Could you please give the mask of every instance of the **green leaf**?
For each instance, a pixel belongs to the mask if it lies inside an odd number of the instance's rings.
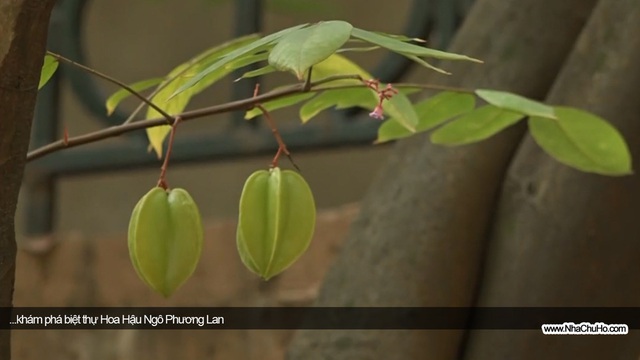
[[[319,94],[303,105],[300,110],[300,116],[303,123],[305,123],[322,111],[333,106],[340,108],[345,108],[359,106],[372,109],[377,103],[377,94],[370,89],[364,88],[343,89],[326,91]],[[312,70],[312,81],[316,81],[330,76],[339,75],[358,75],[365,79],[369,79],[373,77],[365,70],[342,55],[334,54],[325,60],[315,65]],[[343,85],[354,85],[361,84],[360,80],[350,79],[333,81],[330,86]]]
[[[379,49],[381,48],[378,46],[371,46],[369,47],[360,47],[346,48],[342,48],[337,50],[336,53],[351,52],[367,52]]]
[[[57,59],[50,55],[45,55],[43,64],[39,83],[38,90],[42,88],[50,79],[54,74],[57,69],[59,64]]]
[[[414,55],[407,55],[406,57],[423,66],[430,69],[443,74],[447,75],[451,75],[451,73],[444,70],[433,65]]]
[[[351,89],[344,89],[325,91],[315,97],[304,104],[300,110],[300,117],[302,122],[305,123],[323,111],[335,106],[337,109],[341,109],[353,107],[360,107],[370,109],[374,108],[377,104],[377,99],[372,95],[372,91],[367,88],[355,88]]]
[[[423,57],[428,57],[445,60],[461,60],[482,63],[482,61],[467,56],[428,48],[412,44],[402,41],[404,38],[391,35],[382,35],[378,33],[368,31],[357,28],[352,29],[352,36],[368,42],[385,48],[391,51],[406,55],[413,55]]]
[[[481,89],[474,91],[478,96],[490,104],[502,108],[509,110],[516,111],[528,116],[536,116],[554,119],[556,118],[553,107],[540,102],[529,99],[512,93],[500,91]]]
[[[111,95],[106,101],[107,115],[111,115],[122,101],[128,97],[132,95],[128,90],[124,89],[120,89]],[[154,78],[140,81],[128,86],[137,92],[141,92],[153,86],[160,84],[163,80],[163,78]]]
[[[292,71],[301,81],[306,71],[312,66],[326,59],[337,51],[341,46],[345,44],[350,37],[352,28],[351,24],[343,21],[325,21],[292,32],[283,37],[271,51],[268,60],[270,64],[279,70],[286,71]]]
[[[376,96],[372,96],[373,92],[367,88],[355,88],[351,89],[341,89],[324,91],[308,101],[300,108],[300,117],[302,122],[306,123],[311,119],[323,111],[333,107],[337,109],[343,109],[355,107],[365,108],[371,110],[376,106],[378,101]],[[399,90],[405,95],[407,95],[419,91],[419,89],[408,88]],[[398,123],[398,126],[409,134],[413,134],[407,129]]]
[[[475,97],[469,94],[454,92],[442,92],[436,95],[418,103],[414,107],[419,119],[418,125],[416,127],[416,132],[424,132],[432,129],[437,126],[454,117],[468,112],[473,110],[475,105]],[[413,134],[399,123],[393,117],[383,123],[378,130],[378,138],[376,144],[407,137]]]
[[[384,107],[385,113],[392,117],[405,128],[413,133],[416,133],[416,127],[419,121],[418,116],[412,104],[406,95],[402,93],[398,93],[388,100],[385,100],[383,105]]]
[[[192,80],[195,75],[200,74],[203,69],[209,67],[211,63],[218,62],[220,58],[228,55],[252,42],[257,38],[254,34],[236,39],[208,50],[175,68],[165,77],[165,81],[159,85],[150,100],[170,115],[175,115],[180,113],[185,109],[192,97],[241,66],[245,66],[249,63],[266,59],[264,55],[249,55],[245,57],[241,57],[229,62],[215,70],[208,73],[202,77],[201,81],[180,94],[173,96],[176,90]],[[162,145],[170,130],[170,125],[147,128],[146,131],[151,145],[160,159],[162,155]],[[146,119],[162,117],[154,108],[147,108]]]
[[[300,25],[285,29],[257,40],[233,51],[199,72],[192,78],[174,91],[169,98],[173,98],[196,84],[209,74],[237,59],[242,56],[251,55],[267,50],[276,42],[284,36],[307,25],[307,24]]]
[[[269,65],[268,65],[258,69],[246,72],[239,78],[235,80],[236,82],[242,79],[251,78],[268,74],[277,71],[273,66]]]
[[[375,33],[382,36],[390,37],[390,38],[405,42],[413,42],[426,43],[426,40],[419,38],[412,38],[404,35],[390,34],[385,33],[376,31],[373,32]]]
[[[333,54],[330,57],[314,66],[312,72],[312,81],[316,81],[333,75],[350,74],[359,75],[365,78],[371,78],[371,75],[357,65],[341,55]],[[354,104],[363,102],[365,98],[367,106],[372,108],[377,103],[377,96],[370,89],[364,88],[359,88],[355,89],[344,89],[348,91],[343,93],[342,103]],[[300,102],[311,98],[313,94],[309,93],[291,97],[291,99],[287,98],[283,101],[275,100],[264,104],[265,108],[269,111],[296,104]],[[331,83],[333,85],[345,85],[360,84],[359,80],[338,80]],[[245,118],[250,119],[261,114],[260,109],[252,109],[246,113]],[[330,91],[321,93],[314,97],[307,103],[312,102],[319,97],[325,97],[327,93],[338,92],[344,90],[340,90]],[[349,105],[348,107],[355,105]]]
[[[358,75],[365,79],[370,79],[373,77],[369,73],[347,58],[341,55],[334,54],[323,61],[313,66],[312,71],[312,81],[317,81],[331,76],[340,75]],[[361,81],[354,79],[347,79],[343,80],[339,80],[331,82],[331,85],[354,85],[361,84]]]
[[[632,174],[631,156],[627,145],[624,139],[617,129],[603,119],[591,113],[578,109],[566,107],[555,107],[556,121],[542,117],[530,117],[529,122],[529,127],[531,134],[537,143],[550,155],[562,163],[582,171],[606,175],[612,175],[616,176]]]
[[[309,92],[310,93],[304,93],[296,94],[274,100],[264,103],[263,106],[266,110],[270,112],[279,109],[291,106],[306,100],[312,97],[317,94]],[[248,120],[263,114],[259,108],[254,108],[251,110],[247,111],[245,115],[245,119]]]
[[[176,97],[171,96],[165,101],[171,101],[187,92],[191,94],[189,98],[205,90],[216,82],[234,71],[249,65],[265,60],[269,56],[265,53],[251,55],[237,58],[237,59],[216,70],[211,72],[204,77],[195,85],[183,93],[176,96]],[[187,81],[194,76],[195,72],[203,68],[203,66],[199,66],[180,76],[183,78],[181,82]]]
[[[524,118],[524,114],[499,108],[492,105],[486,105],[464,115],[444,125],[431,134],[431,140],[434,144],[453,145],[461,145],[476,142],[487,139],[500,131]]]

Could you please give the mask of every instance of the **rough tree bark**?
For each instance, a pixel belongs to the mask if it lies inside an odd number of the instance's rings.
[[[479,298],[479,306],[638,306],[640,302],[639,262],[640,256],[640,186],[637,175],[617,178],[586,174],[562,165],[545,154],[530,137],[526,137],[507,175],[487,255],[487,263]],[[640,86],[640,43],[638,39],[640,28],[640,3],[636,0],[600,0],[551,92],[548,101],[587,109],[611,121],[624,135],[630,146],[636,173],[640,166],[640,103],[637,97]],[[570,359],[637,359],[640,352],[640,334],[633,332],[626,336],[543,336],[540,331],[483,331],[470,334],[466,359],[540,359],[545,358]],[[578,322],[587,319],[566,320]]]
[[[503,177],[514,151],[524,132],[524,127],[514,127],[491,140],[475,145],[456,148],[446,148],[432,145],[424,135],[400,142],[377,178],[363,204],[362,211],[340,256],[328,274],[316,306],[471,306],[474,302],[486,240]],[[593,8],[595,1],[515,0],[479,0],[475,5],[457,36],[451,50],[483,59],[486,64],[476,67],[466,64],[447,65],[455,75],[445,81],[448,85],[505,89],[533,97],[544,98]],[[417,332],[413,331],[330,331],[301,331],[295,336],[288,355],[290,359],[424,359],[426,355],[435,359],[453,359],[460,357],[464,339],[464,331]],[[444,83],[439,76],[435,83]]]
[[[11,307],[12,303],[15,270],[16,248],[14,225],[14,215],[29,143],[31,126],[37,92],[38,83],[45,50],[49,18],[55,0],[1,0],[0,5],[0,195],[0,307]],[[10,359],[10,331],[0,331],[0,359]]]

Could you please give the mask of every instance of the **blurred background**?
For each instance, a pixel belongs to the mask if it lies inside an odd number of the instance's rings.
[[[272,113],[300,169],[313,190],[319,211],[316,237],[308,253],[294,267],[268,283],[260,281],[241,265],[235,249],[235,225],[239,198],[245,179],[254,171],[267,168],[277,146],[268,129],[260,121],[247,123],[241,113],[227,114],[183,123],[179,128],[168,176],[169,186],[187,189],[199,206],[207,230],[203,258],[195,274],[171,299],[165,300],[151,291],[138,279],[128,259],[126,235],[130,214],[137,201],[157,182],[161,163],[147,148],[144,131],[52,154],[29,164],[19,202],[17,228],[20,249],[15,299],[15,306],[273,306],[310,304],[334,255],[338,252],[362,197],[388,152],[388,146],[372,146],[379,123],[360,112],[325,112],[306,125],[300,127],[296,107]],[[209,48],[245,33],[269,33],[301,23],[340,18],[365,29],[427,38],[431,47],[446,46],[470,1],[277,0],[192,0],[187,2],[174,0],[60,0],[53,15],[48,49],[128,83],[164,75],[183,62]],[[13,336],[15,358],[106,359],[165,359],[173,358],[250,359],[279,359],[291,332],[231,331],[217,334],[181,331],[145,332],[132,330],[87,332],[18,332]],[[138,104],[133,99],[120,105],[119,113],[107,118],[103,101],[118,88],[63,65],[54,78],[39,94],[32,149],[61,138],[65,127],[71,137],[121,123]],[[382,51],[349,54],[350,58],[384,81],[419,81],[426,72]],[[194,99],[188,110],[250,96],[253,85],[250,80],[234,83],[231,75]],[[295,80],[291,75],[282,74],[260,79],[262,92]],[[281,166],[291,167],[285,159]]]

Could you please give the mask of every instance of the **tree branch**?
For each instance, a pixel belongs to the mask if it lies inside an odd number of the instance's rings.
[[[167,125],[168,121],[164,118],[157,118],[148,120],[134,122],[110,127],[86,134],[74,137],[69,137],[66,143],[62,140],[54,142],[29,152],[27,156],[27,161],[31,161],[56,151],[98,141],[137,130],[149,128],[158,126]],[[273,100],[282,97],[302,92],[303,84],[297,84],[292,86],[272,91],[256,97],[230,102],[223,104],[186,112],[175,116],[180,117],[182,122],[202,117],[251,108],[257,103]],[[172,118],[168,125],[173,125],[174,119]]]
[[[27,161],[32,161],[51,153],[64,149],[95,142],[134,131],[168,124],[173,125],[176,117],[180,117],[181,121],[186,121],[207,116],[241,110],[247,110],[254,107],[258,104],[288,96],[300,93],[325,91],[354,88],[367,88],[366,84],[356,84],[329,86],[319,86],[330,82],[342,80],[364,80],[358,75],[335,75],[313,82],[307,91],[307,83],[300,83],[277,89],[258,96],[212,106],[182,113],[168,119],[164,118],[159,118],[127,123],[110,127],[86,134],[57,141],[31,151],[27,156]],[[419,88],[451,91],[469,93],[473,94],[473,90],[426,84],[404,84],[400,83],[393,86],[397,88]]]

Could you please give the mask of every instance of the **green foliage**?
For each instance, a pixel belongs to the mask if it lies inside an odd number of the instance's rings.
[[[352,27],[349,23],[342,21],[329,21],[327,22],[321,22],[292,32],[282,38],[272,50],[269,54],[268,60],[270,65],[281,71],[292,71],[301,81],[309,68],[328,58],[345,44],[350,37],[351,33]]]
[[[305,27],[308,24],[305,24],[285,29],[250,43],[229,53],[212,64],[206,67],[192,78],[177,89],[174,92],[170,97],[174,97],[192,87],[209,74],[242,57],[249,56],[266,51],[274,46],[277,40],[294,31]]]
[[[245,73],[237,80],[270,74],[277,71],[291,72],[302,82],[311,70],[311,84],[322,82],[305,92],[285,96],[265,102],[262,106],[269,112],[301,103],[299,117],[304,124],[326,109],[359,107],[374,111],[374,116],[385,115],[391,117],[379,126],[377,144],[407,137],[415,133],[426,132],[438,127],[430,137],[432,142],[450,146],[468,144],[486,139],[528,116],[531,133],[543,149],[560,161],[583,171],[609,175],[631,174],[631,158],[623,137],[606,121],[585,111],[567,108],[557,108],[508,92],[485,89],[454,91],[446,91],[413,105],[407,96],[418,88],[401,88],[399,93],[381,100],[382,92],[362,82],[373,78],[371,74],[339,53],[370,51],[382,48],[402,55],[421,65],[441,73],[450,74],[444,70],[429,63],[424,59],[482,62],[469,56],[432,49],[417,44],[425,41],[420,39],[359,29],[344,21],[334,20],[291,27],[263,37],[252,35],[237,39],[213,48],[174,68],[157,87],[149,100],[172,116],[183,112],[192,97],[234,71],[252,64],[263,63],[262,67]],[[170,130],[169,125],[147,128],[150,143],[158,156],[162,156],[162,145]],[[56,70],[58,62],[54,56],[46,55],[39,87],[43,86]],[[110,115],[120,103],[131,94],[125,90],[119,90],[107,100],[107,111]],[[138,93],[159,83],[158,78],[137,82],[129,86]],[[474,110],[475,98],[471,93],[490,104]],[[148,108],[146,118],[158,118],[162,115],[152,108]],[[246,113],[245,118],[250,119],[262,113],[255,108]],[[377,89],[385,89],[387,84],[379,84]]]
[[[456,54],[428,48],[408,43],[414,40],[403,36],[387,35],[355,28],[347,22],[336,20],[316,23],[311,25],[305,24],[285,29],[255,41],[230,53],[203,70],[176,90],[171,96],[175,96],[195,85],[211,72],[237,59],[263,52],[269,52],[269,64],[281,71],[291,71],[301,80],[308,69],[326,59],[337,51],[352,38],[358,40],[399,53],[423,65],[440,72],[446,72],[427,63],[421,58],[426,57],[444,60],[460,60],[478,62],[482,61],[464,55]]]
[[[494,135],[509,126],[513,125],[524,117],[522,113],[506,110],[492,105],[488,105],[479,108],[460,117],[444,125],[435,131],[431,136],[431,141],[436,144],[453,145],[460,145],[472,143],[486,139]]]
[[[582,171],[615,176],[632,174],[631,154],[623,138],[616,128],[601,118],[583,110],[566,107],[555,107],[556,120],[539,117],[530,117],[529,124],[531,134],[537,143],[550,155],[559,161]]]
[[[556,118],[553,107],[544,104],[518,95],[506,92],[482,89],[479,89],[474,92],[481,98],[494,106],[505,109],[516,111],[528,116],[537,116],[552,119]]]
[[[409,100],[405,95],[399,93],[387,101],[385,101],[385,106],[384,108],[387,113],[395,119],[395,121],[411,132],[416,133],[416,127],[419,121],[417,113]]]
[[[355,88],[351,89],[342,89],[323,92],[307,102],[301,107],[299,115],[304,124],[324,110],[334,107],[338,109],[343,109],[353,107],[373,108],[376,104],[376,99],[371,96],[371,90],[367,88]]]
[[[300,116],[303,123],[307,122],[322,111],[334,107],[339,108],[360,107],[372,109],[378,104],[378,94],[372,89],[360,87],[361,88],[349,88],[330,90],[325,91],[314,97],[312,93],[296,95],[270,101],[264,104],[265,108],[270,111],[297,104],[303,101],[310,99],[300,110]],[[316,81],[336,75],[357,75],[364,79],[368,79],[372,77],[369,73],[343,56],[334,54],[325,60],[313,66],[311,80]],[[412,91],[404,91],[385,101],[384,107],[386,112],[395,118],[397,123],[410,133],[414,131],[419,119],[413,107],[406,94]],[[331,85],[361,85],[361,81],[357,79],[342,79],[334,81]],[[261,114],[260,109],[252,109],[246,113],[245,118],[250,119]]]
[[[459,115],[472,111],[475,105],[475,97],[469,94],[453,92],[442,92],[434,96],[415,105],[415,110],[419,118],[419,121],[416,127],[416,132],[425,132]],[[412,133],[402,126],[395,118],[391,118],[383,123],[379,129],[377,143],[381,143],[410,136]]]
[[[464,55],[456,54],[428,48],[412,44],[405,42],[406,38],[400,38],[382,35],[378,33],[354,28],[352,34],[354,37],[379,46],[402,55],[424,66],[442,73],[448,74],[449,73],[432,65],[421,59],[420,57],[426,57],[444,60],[458,60],[471,61],[481,63],[481,61]]]
[[[427,62],[424,58],[481,62],[468,56],[431,49],[414,44],[422,40],[359,29],[344,21],[328,21],[309,25],[303,24],[263,37],[252,35],[236,39],[208,50],[175,68],[165,77],[139,81],[129,86],[136,93],[157,86],[149,98],[154,104],[172,116],[182,113],[193,97],[229,74],[248,65],[262,63],[262,67],[245,73],[239,80],[284,71],[293,73],[300,82],[284,92],[272,92],[261,99],[271,99],[246,112],[245,118],[250,119],[262,114],[262,109],[269,112],[299,104],[301,122],[306,123],[325,109],[357,107],[373,110],[371,117],[390,116],[379,126],[377,144],[432,130],[430,140],[437,145],[458,146],[485,140],[528,116],[531,135],[544,151],[562,163],[582,171],[613,176],[632,174],[630,152],[621,134],[610,124],[596,115],[575,108],[555,107],[505,91],[454,89],[445,91],[413,105],[407,95],[429,85],[406,84],[395,87],[379,83],[364,69],[338,53],[375,50],[383,48],[402,55],[423,66],[444,74],[450,73]],[[315,201],[308,185],[298,173],[278,169],[278,157],[289,153],[276,128],[270,124],[279,148],[268,171],[257,171],[246,181],[241,198],[237,240],[238,251],[243,262],[250,270],[267,280],[292,265],[308,247],[315,225]],[[199,213],[189,194],[180,189],[174,190],[175,196],[158,187],[141,200],[132,214],[129,241],[132,262],[143,280],[167,297],[192,274],[200,252],[201,235]],[[171,130],[169,126],[147,127],[149,140],[158,157],[162,157],[162,144]],[[56,70],[58,63],[55,57],[47,55],[44,61],[39,87],[43,86]],[[106,105],[109,115],[131,92],[120,89],[108,99]],[[146,119],[163,117],[154,108],[147,107]],[[158,184],[163,184],[168,157],[165,161]],[[476,96],[489,103],[476,109]],[[176,245],[181,251],[168,253],[162,249]],[[239,109],[238,103],[226,104],[226,111]],[[215,107],[215,113],[223,112],[224,104]],[[155,246],[159,238],[164,247]]]
[[[107,115],[111,115],[122,101],[132,95],[132,93],[126,89],[122,88],[114,93],[107,99],[106,103]],[[153,78],[151,79],[143,80],[129,85],[130,88],[137,92],[141,92],[159,84],[163,81],[163,78]]]
[[[208,50],[175,68],[166,76],[164,81],[158,87],[150,99],[153,103],[169,114],[174,115],[181,113],[187,106],[192,97],[239,68],[265,59],[265,55],[241,58],[226,62],[224,65],[209,71],[201,77],[199,83],[174,96],[176,90],[192,80],[195,75],[202,74],[203,69],[210,68],[212,63],[218,62],[220,58],[224,58],[234,51],[254,42],[258,38],[254,35],[239,38]],[[162,155],[162,145],[170,130],[170,126],[151,127],[146,130],[151,145],[159,159]],[[147,119],[162,117],[155,109],[148,107],[146,115]]]
[[[245,73],[238,79],[235,80],[237,81],[241,80],[243,79],[256,77],[266,75],[278,71],[273,66],[269,65],[262,67],[255,70],[249,71]]]
[[[284,97],[271,101],[264,103],[263,107],[270,112],[276,110],[294,105],[306,100],[314,96],[314,93],[302,93]],[[257,108],[247,111],[245,115],[245,119],[249,120],[254,118],[262,114],[261,110]]]
[[[54,74],[57,69],[59,64],[58,60],[54,57],[50,55],[45,55],[42,68],[41,73],[38,89],[41,89],[50,79]]]

